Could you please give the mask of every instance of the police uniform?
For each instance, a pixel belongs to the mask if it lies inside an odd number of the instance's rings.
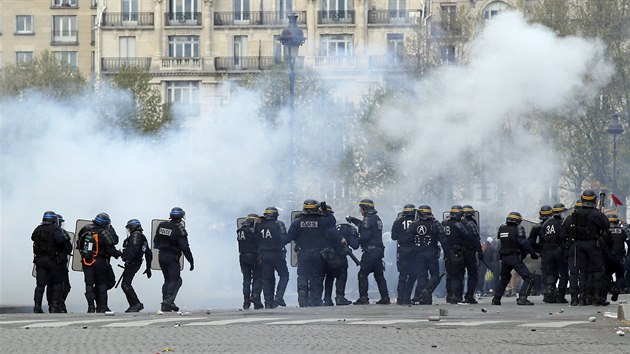
[[[483,256],[481,245],[479,229],[477,223],[470,212],[475,210],[464,208],[465,216],[462,220],[467,232],[465,247],[463,254],[464,267],[467,274],[467,288],[464,297],[464,301],[467,303],[476,304],[477,302],[474,296],[475,291],[477,287],[478,277],[478,258]]]
[[[58,263],[60,263],[60,271],[62,287],[62,294],[61,301],[59,304],[59,312],[63,313],[67,313],[66,305],[65,302],[71,289],[68,266],[69,258],[72,253],[73,246],[71,238],[67,231],[63,227],[64,218],[61,215],[57,214],[57,224],[60,228],[64,238],[63,252],[58,252],[57,259]],[[51,286],[46,286],[46,297],[49,304],[53,302],[53,290]]]
[[[143,255],[146,263],[145,273],[150,279],[151,273],[151,264],[153,257],[150,247],[138,220],[132,219],[127,223],[127,227],[130,231],[130,235],[124,240],[122,258],[125,263],[125,268],[123,272],[121,286],[130,307],[125,312],[137,312],[145,308],[138,298],[136,293],[132,285],[133,278],[142,266],[143,260]]]
[[[335,304],[339,306],[350,305],[352,302],[345,298],[345,291],[347,280],[348,262],[346,253],[348,247],[355,249],[359,248],[358,239],[358,233],[355,227],[348,224],[340,224],[336,226],[337,236],[327,237],[327,246],[322,252],[325,262],[324,291],[324,306],[333,306],[332,298],[333,282],[335,286]],[[341,241],[345,239],[346,245]]]
[[[399,274],[397,288],[397,304],[402,305],[411,304],[411,293],[414,283],[418,276],[419,266],[416,262],[416,256],[414,246],[414,239],[410,232],[410,227],[415,219],[415,207],[408,211],[406,206],[393,223],[391,230],[391,239],[397,241],[397,266]]]
[[[461,220],[461,216],[457,217],[464,211],[461,207],[453,206],[451,209],[451,217],[442,223],[448,244],[448,252],[445,252],[445,263],[447,275],[446,284],[447,295],[446,299],[447,303],[456,304],[462,301],[463,293],[463,287],[465,268],[465,261],[464,254],[468,247],[468,232]]]
[[[262,269],[262,287],[266,308],[273,308],[277,306],[286,306],[284,299],[284,295],[289,279],[289,274],[286,261],[286,250],[285,245],[289,242],[285,225],[282,221],[276,219],[277,215],[277,211],[274,212],[275,216],[270,216],[264,215],[262,219],[257,223],[255,230],[255,234],[258,244],[258,252],[260,256]],[[278,273],[278,283],[276,289],[276,280],[275,273]]]
[[[414,263],[417,268],[416,277],[413,277],[409,285],[405,290],[405,296],[409,295],[417,278],[416,288],[412,302],[423,305],[432,303],[432,293],[437,286],[440,280],[439,271],[439,259],[440,251],[439,242],[445,251],[448,249],[446,245],[446,238],[444,233],[444,229],[441,223],[431,217],[428,218],[423,217],[415,221],[409,228],[412,236],[414,253],[415,258]]]
[[[170,215],[171,220],[158,224],[154,238],[154,248],[159,249],[159,255],[158,259],[164,278],[164,283],[162,287],[162,299],[161,310],[165,312],[170,311],[178,311],[179,309],[174,302],[183,282],[181,277],[180,260],[182,253],[190,265],[190,270],[194,270],[194,261],[188,240],[188,234],[182,219],[184,215],[180,208],[173,208]]]
[[[67,256],[64,249],[65,241],[61,228],[59,228],[56,222],[56,215],[52,212],[46,212],[40,225],[36,227],[32,234],[31,239],[33,242],[34,263],[36,268],[36,287],[34,291],[34,313],[42,313],[42,302],[46,285],[51,289],[51,298],[49,301],[49,312],[54,313],[62,312],[63,308],[63,267],[67,261]]]
[[[549,218],[543,223],[537,244],[541,253],[542,270],[543,274],[544,292],[543,301],[547,303],[566,303],[565,295],[567,291],[568,277],[568,242],[563,229],[563,220],[561,214],[554,212],[553,217]]]
[[[624,261],[626,254],[625,244],[628,240],[627,230],[621,227],[617,215],[609,215],[608,218],[610,225],[609,229],[605,236],[605,241],[607,245],[606,262],[606,267],[607,291],[612,294],[611,301],[618,301],[618,296],[622,289],[624,289]],[[612,277],[614,273],[615,279],[613,282]]]

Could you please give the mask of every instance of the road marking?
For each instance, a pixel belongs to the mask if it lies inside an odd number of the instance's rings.
[[[517,326],[522,327],[530,327],[551,328],[559,328],[571,325],[577,324],[581,324],[590,323],[589,321],[549,321],[551,322],[531,323],[527,323],[519,325]]]
[[[390,320],[386,320],[368,321],[352,322],[349,324],[358,325],[389,325],[397,323],[409,323],[428,322],[428,319],[392,319]],[[361,319],[356,319],[359,320]]]
[[[359,321],[363,319],[353,318],[354,319],[333,318],[322,318],[320,319],[302,320],[282,321],[266,323],[268,325],[297,325],[314,323],[321,322],[338,322]]]
[[[37,323],[33,323],[22,327],[25,328],[27,327],[32,328],[37,328],[58,327],[63,327],[75,324],[86,324],[100,322],[108,322],[119,321],[123,320],[122,318],[116,319],[104,318],[102,319],[83,320],[67,321],[47,322]]]
[[[45,319],[39,320],[31,319],[29,320],[25,320],[7,321],[0,321],[0,325],[6,324],[10,324],[29,323],[33,323],[34,321],[41,322],[46,322],[57,321],[53,319]]]
[[[500,320],[487,320],[483,321],[478,321],[456,322],[442,322],[436,323],[436,325],[445,326],[476,326],[488,324],[496,324],[503,323],[516,322],[518,321]]]
[[[259,318],[246,318],[232,319],[198,322],[188,323],[184,326],[214,326],[227,325],[237,323],[248,323],[252,322],[269,321],[282,320],[285,318],[281,318],[275,317],[276,318],[266,317]]]
[[[174,317],[154,319],[146,320],[125,322],[117,323],[113,323],[101,326],[102,327],[114,327],[118,328],[123,327],[140,327],[147,326],[153,324],[160,323],[173,322],[188,321],[201,320],[205,317],[191,317],[177,316],[179,317]]]

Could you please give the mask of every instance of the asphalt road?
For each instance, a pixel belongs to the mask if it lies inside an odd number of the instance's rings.
[[[566,305],[542,303],[540,297],[531,297],[536,306],[517,306],[514,298],[503,298],[503,306],[491,306],[489,298],[482,298],[478,305],[448,305],[439,300],[437,305],[419,306],[378,305],[308,308],[287,307],[270,310],[199,310],[183,315],[172,313],[162,315],[147,311],[136,314],[117,313],[113,316],[98,314],[0,314],[0,353],[154,353],[171,351],[176,353],[241,352],[295,353],[299,352],[334,353],[398,353],[402,352],[425,353],[505,353],[512,352],[559,353],[582,352],[630,353],[630,322],[616,320],[617,304],[606,307],[573,307]],[[628,300],[630,295],[621,295],[620,300]],[[448,312],[440,316],[440,310]]]

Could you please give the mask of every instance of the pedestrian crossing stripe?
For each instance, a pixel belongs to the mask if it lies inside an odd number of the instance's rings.
[[[487,320],[483,321],[479,321],[457,322],[444,322],[436,323],[436,325],[445,326],[476,326],[490,324],[508,323],[513,322],[517,322],[519,321],[501,320]]]
[[[567,326],[571,325],[580,324],[591,323],[588,321],[556,321],[552,322],[529,323],[528,323],[517,325],[520,327],[528,327],[549,328],[558,328]]]
[[[127,327],[141,327],[159,323],[175,322],[186,321],[203,320],[205,317],[170,317],[168,318],[162,318],[145,320],[113,323],[101,326],[102,327],[112,327],[116,328]]]
[[[232,319],[198,322],[188,323],[184,326],[216,326],[233,324],[240,323],[248,323],[264,321],[271,321],[282,320],[286,318],[267,318],[263,317],[261,318],[244,318]]]
[[[428,319],[393,319],[389,320],[384,320],[370,321],[352,322],[348,324],[359,325],[389,325],[399,323],[409,323],[428,322]]]
[[[75,324],[85,324],[103,322],[111,322],[124,320],[122,318],[118,319],[102,318],[103,319],[81,320],[68,321],[46,322],[34,322],[30,324],[22,327],[25,328],[40,328],[59,327],[63,327]]]
[[[33,320],[35,319],[31,319],[29,320],[25,320],[7,321],[0,321],[0,325],[5,324],[9,324],[28,323],[32,323],[36,321],[39,322],[50,322],[55,321],[54,319],[40,320],[41,319]]]
[[[336,318],[320,318],[322,319],[300,320],[283,321],[266,323],[268,325],[297,325],[314,323],[321,322],[334,322],[355,321],[359,321],[363,319],[354,318],[350,319]]]

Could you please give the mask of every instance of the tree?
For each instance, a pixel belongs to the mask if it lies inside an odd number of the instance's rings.
[[[20,96],[29,90],[33,90],[53,99],[66,98],[79,93],[86,87],[86,81],[79,71],[68,64],[59,60],[50,51],[44,51],[33,59],[16,65],[10,64],[5,65],[0,72],[0,96]]]

